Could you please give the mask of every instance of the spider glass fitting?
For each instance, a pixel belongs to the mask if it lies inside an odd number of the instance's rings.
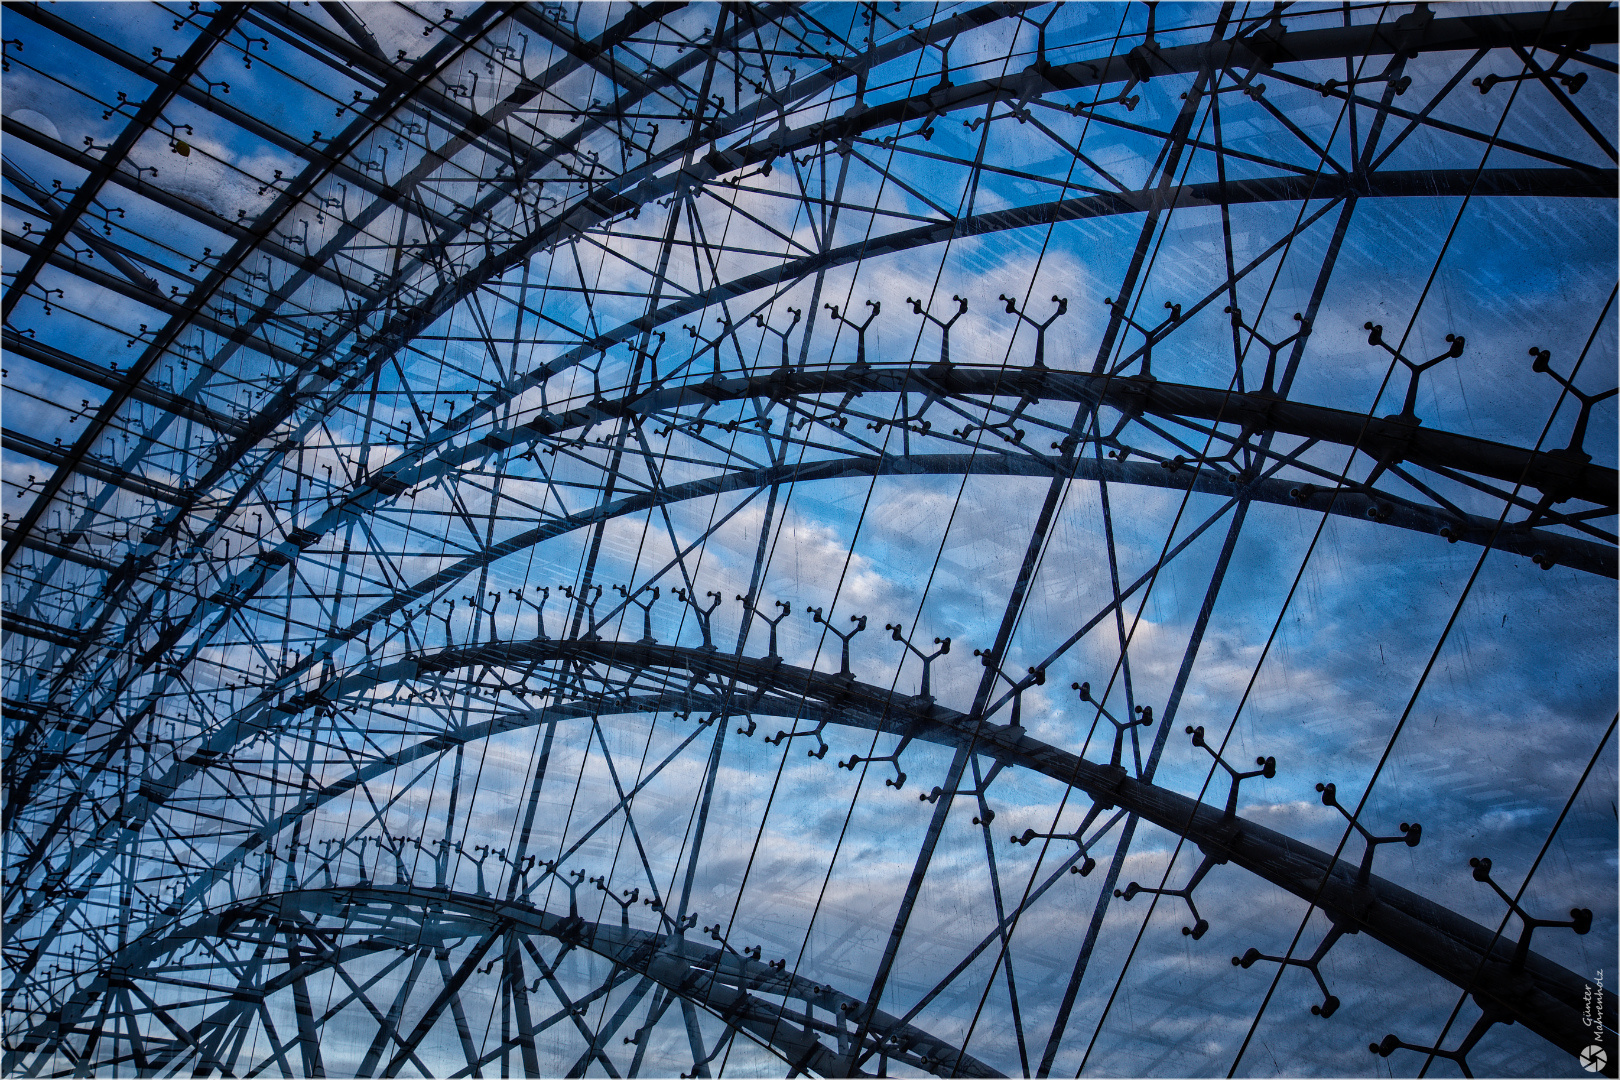
[[[1374,1067],[1561,1074],[1616,1071],[1618,1001],[1577,966],[1618,949],[1613,868],[1614,583],[1620,572],[1614,101],[1620,22],[1604,4],[1358,5],[1348,16],[1307,5],[780,3],[9,4],[2,43],[9,251],[1,278],[0,860],[2,1072],[16,1074],[612,1076],[1234,1074],[1350,1075]],[[1214,940],[1219,977],[1189,995],[1178,971]],[[1297,790],[1277,761],[1329,760]],[[1329,778],[1369,784],[1343,806]]]

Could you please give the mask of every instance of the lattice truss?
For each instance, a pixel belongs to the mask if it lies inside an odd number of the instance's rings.
[[[1595,976],[1615,956],[1615,10],[1601,5],[1055,4],[202,4],[7,5],[4,12],[4,1069],[14,1075],[884,1075],[1571,1072],[1578,1054],[1615,1076],[1615,996]]]

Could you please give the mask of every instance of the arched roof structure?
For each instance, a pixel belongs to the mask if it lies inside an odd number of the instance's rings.
[[[1616,1074],[1615,999],[1598,974],[1616,951],[1616,29],[1607,5],[492,3],[330,4],[14,4],[4,7],[4,1068],[15,1075],[954,1075],[1360,1073]]]

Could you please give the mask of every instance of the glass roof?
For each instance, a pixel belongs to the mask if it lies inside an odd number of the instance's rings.
[[[4,1069],[13,1074],[552,1075],[1572,1075],[1580,1061],[1615,1076],[1616,834],[1616,10],[1601,5],[377,3],[10,5],[4,8]]]

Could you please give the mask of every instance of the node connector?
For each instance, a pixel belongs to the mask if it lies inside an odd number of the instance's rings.
[[[1201,726],[1189,726],[1184,731],[1191,736],[1193,745],[1207,750],[1219,765],[1227,771],[1232,779],[1224,816],[1228,818],[1235,817],[1238,793],[1240,785],[1243,780],[1255,777],[1274,778],[1276,774],[1276,760],[1274,756],[1259,757],[1255,759],[1258,769],[1240,772],[1225,760],[1220,753],[1205,740],[1205,729]]]
[[[1199,915],[1191,894],[1213,866],[1226,860],[1207,853],[1185,886],[1179,889],[1147,888],[1132,880],[1123,890],[1114,889],[1114,897],[1129,901],[1139,894],[1151,894],[1181,897],[1190,909],[1193,921],[1192,926],[1183,926],[1182,934],[1196,940],[1200,939],[1209,929],[1209,923]]]
[[[773,602],[779,613],[773,618],[766,617],[757,605],[752,593],[747,596],[738,593],[735,598],[740,601],[753,618],[757,618],[769,627],[769,642],[767,659],[780,663],[782,659],[778,651],[778,625],[792,614],[791,602],[777,600]]]
[[[1421,375],[1446,359],[1457,358],[1464,354],[1466,340],[1462,335],[1448,334],[1444,337],[1448,347],[1445,351],[1426,361],[1415,361],[1405,356],[1400,350],[1382,338],[1383,326],[1369,321],[1363,325],[1368,332],[1367,344],[1387,351],[1394,360],[1405,366],[1409,372],[1409,381],[1401,412],[1385,418],[1417,427],[1422,421],[1414,414]],[[1369,488],[1376,479],[1376,475],[1365,482]]]
[[[1035,839],[1066,840],[1073,841],[1080,850],[1080,864],[1070,867],[1070,873],[1087,877],[1095,867],[1097,861],[1089,855],[1089,848],[1102,834],[1106,833],[1111,824],[1105,826],[1088,841],[1084,835],[1102,813],[1113,808],[1111,804],[1098,801],[1093,804],[1078,827],[1071,833],[1039,833],[1032,829],[1026,829],[1022,835],[1012,835],[1009,842],[1021,846],[1026,846]]]
[[[1089,682],[1076,682],[1071,684],[1071,688],[1077,690],[1081,701],[1095,706],[1101,716],[1107,719],[1115,729],[1114,739],[1110,762],[1111,767],[1120,767],[1122,762],[1123,743],[1126,732],[1138,726],[1145,728],[1151,727],[1154,718],[1151,706],[1136,706],[1134,718],[1123,722],[1114,717],[1101,702],[1092,697]]]
[[[853,637],[867,628],[867,615],[850,615],[850,622],[856,625],[849,631],[839,631],[824,614],[824,609],[820,607],[807,607],[806,611],[811,617],[813,622],[824,626],[826,630],[840,640],[841,648],[841,665],[839,678],[853,680],[853,675],[850,665],[850,642]]]
[[[1515,975],[1522,970],[1528,955],[1532,935],[1536,929],[1544,927],[1570,928],[1578,935],[1585,935],[1590,931],[1593,919],[1592,910],[1584,908],[1570,908],[1570,919],[1566,921],[1540,919],[1530,916],[1521,905],[1496,883],[1490,876],[1492,862],[1488,857],[1470,858],[1474,880],[1487,883],[1521,920],[1524,928],[1517,945],[1509,971]]]
[[[1381,1043],[1369,1043],[1369,1052],[1382,1058],[1388,1058],[1396,1049],[1403,1049],[1450,1060],[1457,1064],[1464,1077],[1472,1078],[1473,1074],[1466,1060],[1466,1056],[1490,1027],[1497,1023],[1511,1025],[1515,1021],[1503,1014],[1487,1010],[1479,1018],[1455,1050],[1443,1050],[1438,1045],[1428,1046],[1405,1042],[1393,1034],[1387,1034]]]
[[[1256,948],[1249,948],[1242,957],[1235,956],[1230,960],[1233,965],[1247,970],[1257,961],[1264,960],[1286,966],[1298,966],[1310,971],[1323,995],[1323,1003],[1311,1006],[1311,1013],[1324,1019],[1331,1017],[1339,1009],[1340,1001],[1329,990],[1320,970],[1320,963],[1327,953],[1345,932],[1355,933],[1354,929],[1347,930],[1344,926],[1334,923],[1309,959],[1275,956],[1260,953]]]
[[[885,785],[900,790],[904,785],[908,776],[900,767],[899,762],[900,756],[909,745],[912,738],[908,735],[901,738],[892,754],[867,757],[862,757],[852,754],[849,759],[838,761],[839,766],[853,771],[857,765],[865,763],[888,762],[897,774],[892,778],[885,778]]]
[[[626,606],[635,606],[642,611],[644,623],[644,633],[639,644],[656,644],[657,640],[652,632],[651,619],[651,609],[660,597],[660,589],[657,585],[651,588],[650,599],[641,599],[646,589],[633,590],[624,585],[615,583],[612,588],[624,598]]]
[[[1581,404],[1568,446],[1562,451],[1562,455],[1583,463],[1591,460],[1591,456],[1584,451],[1584,442],[1592,410],[1595,405],[1620,392],[1620,387],[1613,388],[1594,394],[1586,393],[1574,385],[1572,372],[1568,379],[1551,366],[1551,351],[1533,346],[1529,349],[1533,371],[1548,375]]]
[[[1321,800],[1324,805],[1336,808],[1365,840],[1365,853],[1357,875],[1357,885],[1366,885],[1369,881],[1372,862],[1378,845],[1395,842],[1401,842],[1414,849],[1421,842],[1422,824],[1402,822],[1399,826],[1400,835],[1376,837],[1359,822],[1336,798],[1336,786],[1331,783],[1318,783],[1315,788],[1321,795]]]
[[[800,730],[795,727],[793,731],[780,730],[773,736],[765,737],[763,741],[769,745],[779,745],[785,741],[791,743],[794,739],[807,736],[815,738],[818,749],[807,750],[807,756],[820,760],[824,758],[829,748],[822,735],[828,721],[824,719],[808,730]],[[901,782],[904,778],[902,773]]]
[[[926,653],[912,643],[911,639],[903,635],[903,626],[898,623],[886,623],[884,628],[891,632],[893,641],[902,643],[907,651],[917,656],[923,665],[919,697],[930,704],[934,701],[931,691],[931,664],[941,656],[950,653],[951,638],[933,638],[934,644],[940,647],[932,653]]]

